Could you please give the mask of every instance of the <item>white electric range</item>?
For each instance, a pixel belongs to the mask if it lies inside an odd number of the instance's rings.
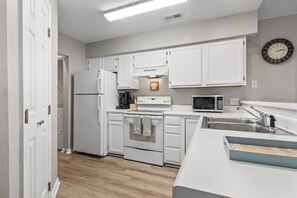
[[[171,97],[166,96],[158,97],[145,96],[143,97],[137,97],[138,111],[129,111],[124,113],[124,158],[137,161],[164,166],[163,141],[164,137],[163,122],[163,115],[165,111],[171,111]],[[144,120],[149,120],[150,130],[150,135],[144,135],[142,130],[143,128]],[[141,118],[140,128],[140,132],[136,133],[134,129],[135,122]],[[147,122],[146,127],[147,129]]]

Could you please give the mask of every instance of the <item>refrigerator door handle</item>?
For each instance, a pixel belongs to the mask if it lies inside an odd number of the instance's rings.
[[[98,115],[98,122],[100,125],[101,121],[101,115],[100,117],[101,113],[100,111],[101,103],[101,97],[99,94],[97,97],[97,101]]]
[[[97,84],[98,88],[97,86],[98,92],[99,93],[101,93],[101,78],[99,76],[97,80]]]

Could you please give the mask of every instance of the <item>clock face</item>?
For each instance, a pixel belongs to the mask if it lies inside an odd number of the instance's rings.
[[[285,57],[288,52],[288,48],[285,44],[281,43],[276,43],[272,45],[268,48],[268,56],[274,59],[280,59],[284,57]]]
[[[272,64],[278,64],[286,61],[293,55],[294,49],[294,48],[291,42],[285,39],[284,39],[278,38],[280,39],[276,39],[272,40],[265,45],[262,50],[262,56],[265,61]]]

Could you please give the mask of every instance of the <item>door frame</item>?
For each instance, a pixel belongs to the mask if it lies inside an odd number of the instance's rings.
[[[24,146],[25,120],[24,111],[25,113],[24,104],[24,95],[23,78],[24,72],[23,68],[25,52],[23,45],[24,39],[24,31],[23,27],[24,13],[23,6],[26,2],[26,0],[21,0],[21,6],[20,10],[21,14],[20,21],[20,41],[21,45],[20,52],[20,64],[21,68],[20,73],[20,77],[22,85],[21,88],[20,100],[21,104],[21,113],[21,122],[20,153],[20,179],[20,183],[21,189],[20,193],[22,198],[24,195],[24,189],[25,183],[24,178]],[[48,182],[51,182],[51,191],[48,192],[49,197],[53,196],[55,192],[53,192],[53,184],[51,180],[52,168],[52,157],[51,153],[52,147],[52,111],[48,116],[48,160],[49,164],[48,167]],[[52,66],[53,68],[52,61],[53,56],[52,49],[52,36],[50,35],[48,39],[48,105],[50,105],[52,110],[52,71],[53,73]],[[47,5],[49,10],[48,17],[48,26],[51,35],[52,25],[52,8],[50,0],[44,0]]]

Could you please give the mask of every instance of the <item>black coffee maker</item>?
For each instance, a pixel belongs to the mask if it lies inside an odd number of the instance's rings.
[[[117,109],[129,109],[130,107],[130,103],[129,92],[125,91],[121,91],[120,93],[119,91],[119,106],[117,106]]]

